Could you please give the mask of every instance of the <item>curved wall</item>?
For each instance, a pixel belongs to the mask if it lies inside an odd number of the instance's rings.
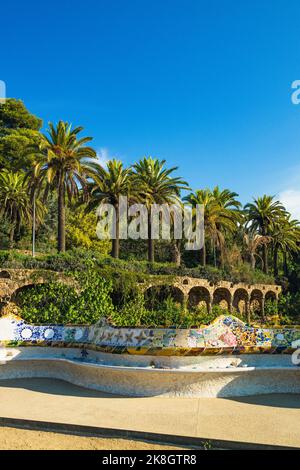
[[[204,357],[162,357],[119,355],[97,352],[93,352],[93,356],[88,360],[82,360],[79,349],[69,347],[67,351],[62,348],[22,348],[7,349],[0,362],[0,379],[31,378],[36,377],[61,379],[83,387],[111,393],[132,396],[142,396],[215,397],[224,397],[271,393],[300,393],[300,369],[292,365],[289,355],[255,355],[243,356],[244,360],[239,356]],[[245,359],[250,359],[246,364]]]
[[[201,355],[235,353],[239,354],[260,352],[269,353],[290,353],[300,346],[300,329],[281,328],[277,329],[268,329],[249,327],[233,316],[221,316],[209,325],[198,329],[130,328],[120,328],[111,326],[103,319],[93,326],[35,325],[27,324],[20,318],[13,315],[8,315],[0,318],[0,345],[39,345],[71,347],[78,347],[84,350],[83,354],[88,354],[88,350],[94,350],[123,354],[162,355]]]

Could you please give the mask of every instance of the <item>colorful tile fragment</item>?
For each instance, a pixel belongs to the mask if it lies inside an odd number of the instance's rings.
[[[89,349],[124,354],[173,355],[226,354],[231,352],[238,353],[259,353],[290,352],[300,347],[300,330],[295,328],[267,328],[249,327],[233,316],[220,316],[209,325],[199,329],[147,328],[122,328],[114,327],[101,319],[97,324],[89,326],[81,325],[77,326],[67,325],[32,325],[13,315],[9,314],[0,318],[0,345],[28,345],[78,347],[85,351]]]

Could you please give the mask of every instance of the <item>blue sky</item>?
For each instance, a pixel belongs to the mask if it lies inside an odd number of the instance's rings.
[[[29,0],[2,3],[0,13],[2,18],[0,31],[1,45],[0,79],[6,82],[8,96],[22,98],[28,108],[47,122],[61,119],[85,126],[85,133],[94,137],[94,146],[104,158],[117,157],[129,164],[143,155],[151,155],[167,160],[168,164],[179,166],[179,173],[188,180],[193,189],[218,185],[238,191],[243,202],[264,193],[270,193],[282,197],[294,214],[300,218],[300,107],[291,103],[291,83],[300,77],[300,2],[296,0],[132,0],[58,1],[44,2]]]

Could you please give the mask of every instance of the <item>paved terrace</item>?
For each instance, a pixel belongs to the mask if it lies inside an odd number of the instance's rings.
[[[138,431],[144,433],[164,434],[166,442],[170,441],[169,435],[199,438],[206,440],[211,439],[258,444],[300,447],[300,395],[267,395],[227,399],[219,398],[164,398],[160,397],[142,398],[127,398],[84,389],[58,380],[42,379],[0,380],[0,422],[5,425],[1,418],[5,418],[72,425],[90,426],[109,429]]]

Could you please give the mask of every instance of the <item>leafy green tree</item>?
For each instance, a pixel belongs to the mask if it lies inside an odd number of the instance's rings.
[[[145,157],[133,165],[133,182],[139,187],[140,201],[144,203],[148,210],[148,261],[154,263],[154,241],[151,235],[152,230],[151,209],[151,204],[167,204],[171,205],[180,203],[180,191],[182,190],[189,189],[188,184],[180,177],[175,177],[171,176],[173,172],[177,170],[177,167],[167,168],[165,166],[166,161],[150,157]]]
[[[25,154],[25,149],[30,145],[37,144],[41,139],[39,131],[42,125],[42,120],[30,113],[26,108],[22,101],[13,99],[8,99],[2,104],[0,104],[0,169],[5,168],[15,170],[25,170],[30,166],[30,162]]]
[[[96,233],[97,217],[95,212],[86,213],[84,205],[76,206],[72,205],[68,210],[66,229],[66,244],[67,248],[81,248],[90,249],[98,252],[107,255],[111,249],[111,242],[108,240],[99,240]]]
[[[42,140],[41,145],[28,146],[27,154],[35,158],[35,177],[46,181],[46,192],[53,189],[57,190],[58,200],[58,252],[64,252],[66,247],[65,238],[65,223],[66,195],[71,200],[78,197],[80,188],[84,193],[87,189],[88,177],[92,175],[92,163],[88,160],[96,158],[96,152],[86,144],[92,140],[91,136],[78,139],[78,134],[84,129],[80,126],[73,129],[69,123],[61,121],[55,126],[49,122],[48,135],[42,135]]]
[[[38,118],[29,112],[26,108],[24,104],[21,100],[11,99],[7,99],[4,103],[0,105],[0,131],[1,133],[7,129],[26,129],[39,130],[42,125],[42,120]]]
[[[284,217],[286,214],[285,208],[283,206],[279,201],[274,201],[274,196],[263,195],[262,197],[255,198],[253,203],[249,203],[245,205],[245,211],[247,220],[250,224],[252,229],[256,231],[263,236],[271,236],[272,226],[273,228],[274,224]],[[268,253],[267,244],[262,244],[263,256],[263,269],[265,273],[268,273]]]

